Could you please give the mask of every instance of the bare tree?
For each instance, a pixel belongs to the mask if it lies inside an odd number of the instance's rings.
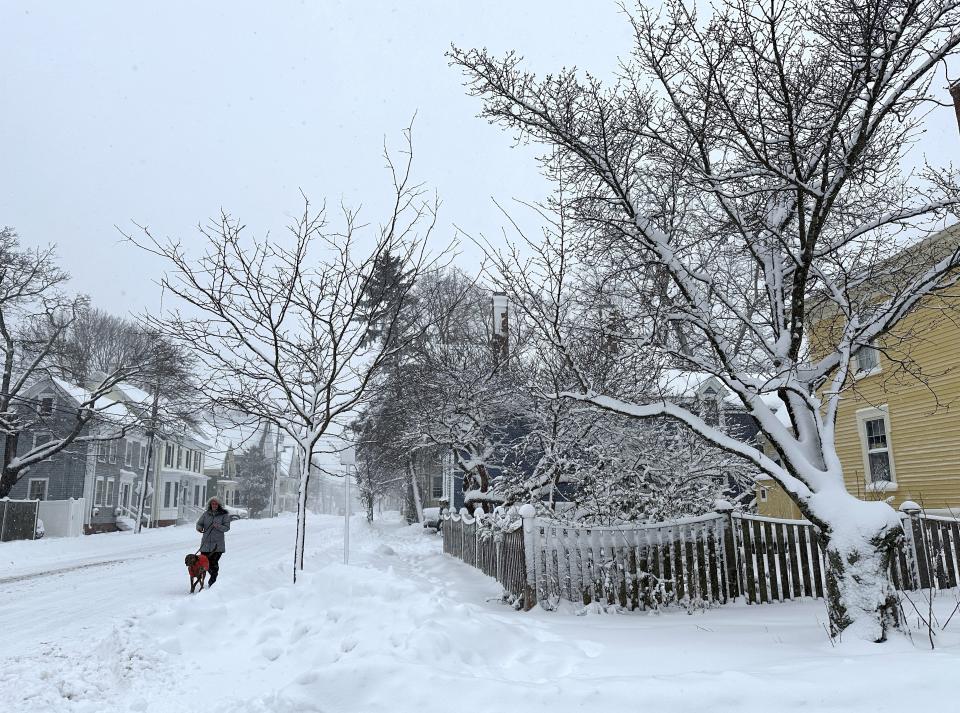
[[[465,72],[470,93],[484,98],[483,116],[551,147],[544,166],[559,154],[568,183],[569,217],[576,225],[581,258],[605,259],[624,268],[647,292],[660,285],[654,323],[675,324],[686,338],[648,339],[645,348],[669,363],[716,376],[756,422],[776,457],[714,429],[694,411],[664,395],[647,401],[598,388],[582,368],[566,396],[630,417],[678,419],[719,447],[750,460],[783,488],[826,538],[828,600],[831,628],[881,642],[897,619],[897,598],[886,569],[902,532],[897,514],[885,503],[860,501],[846,491],[835,443],[836,408],[852,380],[851,358],[862,348],[897,338],[896,326],[923,298],[956,285],[960,255],[953,244],[932,240],[904,253],[905,244],[933,233],[960,201],[954,174],[927,168],[919,175],[903,175],[898,163],[919,132],[927,108],[938,104],[929,87],[936,67],[960,47],[960,3],[955,0],[830,0],[826,2],[726,0],[707,18],[698,18],[685,3],[669,3],[661,16],[642,7],[632,16],[636,47],[612,86],[569,70],[540,79],[523,70],[516,54],[495,58],[485,51],[453,49],[451,60]],[[543,334],[577,367],[576,355],[565,351],[565,329],[544,310]],[[827,339],[813,340],[808,326],[814,320],[833,325]]]
[[[180,241],[156,239],[146,227],[132,241],[167,260],[170,270],[163,282],[164,289],[178,298],[183,307],[163,315],[162,328],[196,353],[204,375],[202,389],[211,404],[273,425],[287,433],[297,445],[301,467],[293,576],[303,567],[307,496],[310,483],[310,464],[323,434],[345,428],[366,396],[375,373],[414,336],[396,337],[404,292],[435,263],[424,247],[435,225],[437,202],[411,179],[412,151],[410,129],[406,131],[405,163],[396,165],[385,155],[393,181],[392,209],[375,235],[367,235],[355,211],[344,208],[342,230],[328,231],[325,210],[314,211],[305,198],[303,212],[289,227],[288,235],[280,239],[247,237],[243,224],[226,214],[199,229],[206,251],[194,259]],[[407,266],[401,286],[373,282],[384,259],[389,254]],[[365,316],[378,296],[388,307],[376,311],[379,334],[371,340]]]
[[[57,266],[53,248],[27,249],[20,246],[17,234],[8,227],[0,231],[0,348],[3,360],[0,382],[0,424],[4,437],[3,462],[0,477],[0,497],[6,497],[14,486],[34,465],[78,442],[110,440],[122,437],[135,423],[125,415],[121,416],[112,400],[104,398],[117,384],[137,374],[144,366],[145,354],[132,350],[113,363],[108,371],[85,383],[66,428],[50,429],[48,439],[26,450],[19,448],[19,436],[26,428],[42,428],[50,414],[45,414],[39,405],[25,395],[33,383],[50,374],[62,373],[58,367],[69,331],[90,311],[86,297],[69,297],[62,290],[70,276]],[[93,422],[99,422],[103,428],[89,429]]]

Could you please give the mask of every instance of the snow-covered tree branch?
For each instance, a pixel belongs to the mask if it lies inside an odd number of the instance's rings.
[[[660,14],[640,6],[632,16],[636,47],[612,86],[570,69],[540,78],[524,70],[517,54],[496,58],[485,51],[453,49],[451,61],[464,71],[469,92],[483,99],[483,116],[549,148],[543,166],[552,175],[562,166],[566,215],[573,224],[580,264],[607,265],[640,293],[654,309],[636,324],[636,332],[650,338],[659,331],[648,323],[674,326],[644,344],[663,365],[709,373],[722,383],[756,422],[772,455],[718,432],[687,407],[661,395],[642,398],[593,383],[580,358],[566,349],[563,329],[544,331],[578,376],[566,395],[633,418],[676,418],[720,448],[742,455],[775,480],[822,531],[827,545],[830,621],[835,634],[853,626],[859,636],[881,641],[897,617],[896,597],[886,570],[901,529],[896,513],[884,502],[862,502],[846,491],[834,441],[835,408],[852,381],[851,359],[871,342],[888,346],[904,316],[926,298],[954,287],[960,258],[956,245],[929,239],[956,211],[960,198],[956,174],[931,168],[905,176],[900,162],[922,127],[927,109],[938,106],[930,86],[936,65],[956,53],[960,42],[960,4],[954,0],[890,2],[780,0],[761,5],[745,0],[728,0],[702,19],[685,3],[669,3]]]

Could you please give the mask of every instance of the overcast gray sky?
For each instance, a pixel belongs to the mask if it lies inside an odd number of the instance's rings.
[[[97,304],[114,311],[156,306],[161,265],[120,241],[114,226],[136,218],[161,234],[190,237],[197,222],[225,208],[257,230],[280,230],[299,207],[299,187],[317,202],[325,198],[371,207],[366,219],[376,221],[376,201],[388,187],[381,157],[384,138],[399,147],[402,131],[415,112],[415,175],[437,189],[443,202],[440,237],[452,238],[454,222],[473,232],[492,232],[502,223],[489,198],[539,198],[546,192],[530,152],[513,150],[510,136],[476,118],[480,103],[464,94],[459,73],[448,67],[444,54],[451,42],[500,50],[522,48],[543,71],[571,62],[605,75],[614,69],[618,52],[629,47],[630,33],[614,2],[449,2],[303,2],[26,3],[6,1],[0,7],[2,169],[0,173],[0,223],[14,226],[27,244],[56,243],[75,290],[91,294]]]
[[[326,198],[371,207],[366,219],[376,221],[375,203],[387,187],[381,155],[384,136],[398,146],[402,131],[415,111],[416,174],[439,192],[443,203],[440,237],[453,237],[453,222],[474,233],[496,234],[502,222],[490,199],[540,199],[547,190],[528,149],[513,149],[510,136],[476,118],[479,102],[464,95],[460,74],[448,67],[443,54],[451,42],[501,51],[518,48],[538,72],[574,64],[604,78],[631,47],[630,30],[613,0],[492,0],[470,3],[437,0],[408,2],[66,2],[30,3],[7,0],[0,7],[0,157],[0,223],[14,226],[27,244],[56,243],[75,290],[90,294],[98,305],[116,312],[156,307],[161,264],[120,241],[114,226],[137,219],[162,234],[193,238],[192,226],[224,207],[257,231],[279,231],[298,206],[300,187],[316,202]],[[941,110],[933,117],[925,147],[940,157],[960,155],[953,112]]]

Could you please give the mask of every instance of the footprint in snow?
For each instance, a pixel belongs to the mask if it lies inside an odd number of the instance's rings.
[[[263,647],[261,650],[262,655],[270,661],[274,661],[282,655],[283,651],[281,647],[276,645],[269,645]]]

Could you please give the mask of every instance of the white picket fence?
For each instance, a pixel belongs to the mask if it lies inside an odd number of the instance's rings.
[[[825,596],[826,566],[819,530],[807,521],[776,519],[734,512],[728,504],[717,512],[669,522],[608,527],[567,524],[536,517],[533,506],[527,505],[485,516],[479,509],[472,518],[466,511],[443,517],[444,551],[498,578],[510,595],[528,609],[538,602],[550,609],[561,600],[614,605],[627,609],[650,609],[676,603],[685,606],[725,603],[743,597],[748,604]],[[960,582],[960,521],[910,510],[900,514],[905,534],[891,565],[890,578],[899,590],[955,588]]]

